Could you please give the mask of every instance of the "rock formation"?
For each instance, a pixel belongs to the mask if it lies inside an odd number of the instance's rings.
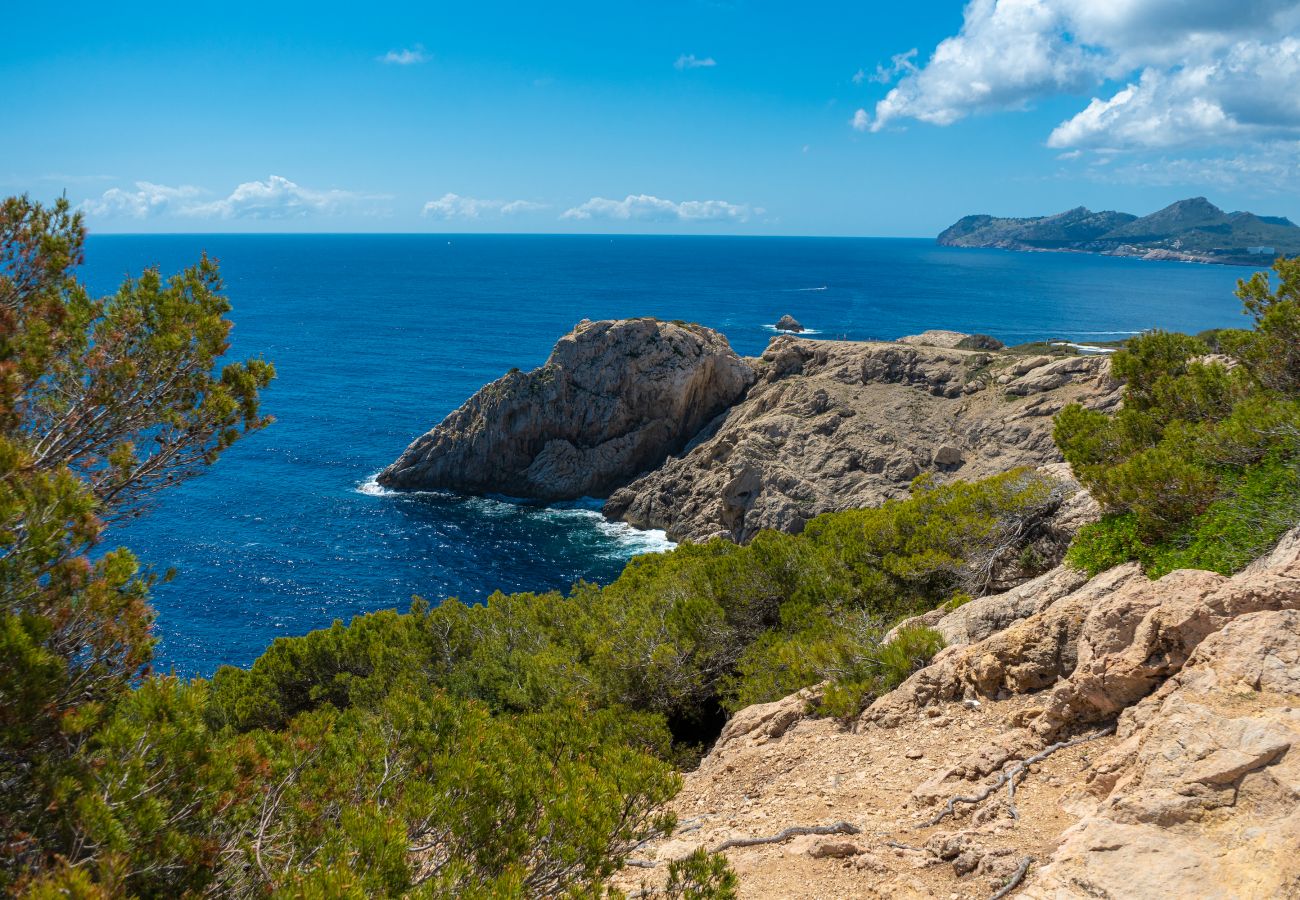
[[[545,365],[529,373],[514,371],[483,388],[435,428],[412,443],[399,459],[378,475],[380,485],[401,489],[442,489],[554,500],[603,495],[677,451],[709,421],[738,400],[755,378],[752,369],[733,352],[723,336],[705,327],[643,319],[581,323],[558,342]]]
[[[789,332],[803,332],[805,329],[795,318],[787,314],[781,317],[774,326],[777,330]]]
[[[1119,402],[1118,386],[1109,378],[1109,361],[1100,357],[1040,356],[947,349],[923,343],[837,342],[779,336],[755,363],[759,378],[744,398],[693,440],[685,452],[611,494],[605,513],[640,527],[665,529],[673,539],[701,541],[716,535],[744,542],[764,527],[797,533],[810,518],[825,512],[876,505],[884,500],[906,496],[913,478],[926,470],[941,478],[978,479],[1021,465],[1035,466],[1061,460],[1051,437],[1052,415],[1072,401],[1107,410]],[[966,336],[951,332],[954,343]]]
[[[1130,564],[1089,579],[1062,567],[1002,595],[982,598],[928,619],[951,643],[931,664],[870,707],[852,729],[807,714],[817,688],[738,712],[673,803],[681,824],[673,837],[640,850],[645,865],[627,885],[662,877],[666,861],[728,842],[742,897],[984,898],[1008,895],[1040,900],[1300,897],[1300,670],[1300,534],[1297,528],[1269,555],[1233,577],[1179,570],[1152,582]],[[737,847],[737,839],[779,835],[792,826],[820,826],[820,833]]]

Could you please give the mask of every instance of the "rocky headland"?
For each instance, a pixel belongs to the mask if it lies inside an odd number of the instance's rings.
[[[937,236],[940,246],[996,248],[1025,251],[1074,251],[1162,260],[1252,265],[1271,262],[1275,256],[1300,254],[1300,228],[1285,217],[1257,215],[1249,212],[1226,212],[1202,197],[1181,200],[1145,217],[1114,211],[1095,212],[1083,207],[1052,215],[1026,218],[1008,218],[985,215],[966,216]]]
[[[432,430],[415,440],[377,479],[382,486],[398,489],[444,489],[467,493],[497,493],[516,497],[556,500],[605,495],[682,448],[705,425],[737,401],[756,377],[751,367],[733,352],[721,334],[701,326],[644,319],[581,323],[559,341],[544,366],[526,373],[515,370],[483,388]]]
[[[407,450],[378,476],[381,485],[401,489],[444,489],[554,500],[587,496],[608,497],[605,513],[638,527],[665,529],[672,539],[701,541],[717,535],[743,543],[764,527],[795,533],[817,514],[871,505],[905,495],[917,474],[974,479],[1023,465],[1037,466],[1061,461],[1051,437],[1051,416],[1072,401],[1107,410],[1119,400],[1104,357],[958,349],[966,335],[937,331],[896,342],[840,342],[776,336],[761,357],[744,360],[733,352],[722,335],[701,326],[637,319],[582,323],[559,341],[546,364],[530,373],[513,372],[485,387]]]

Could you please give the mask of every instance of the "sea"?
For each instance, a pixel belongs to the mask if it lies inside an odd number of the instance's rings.
[[[495,592],[563,590],[579,580],[609,582],[632,555],[671,547],[663,534],[604,521],[596,499],[553,505],[447,494],[394,494],[375,487],[374,474],[484,384],[516,366],[526,370],[543,363],[555,341],[580,320],[652,315],[698,322],[721,331],[741,355],[761,354],[782,314],[794,315],[815,339],[890,339],[932,328],[991,334],[1009,344],[1051,339],[1084,343],[1113,340],[1154,327],[1189,332],[1246,324],[1232,290],[1246,269],[1063,253],[1028,253],[939,247],[930,239],[488,235],[216,235],[105,235],[89,237],[82,276],[96,293],[111,293],[125,276],[151,266],[174,273],[207,253],[219,261],[233,310],[232,357],[262,356],[274,363],[279,376],[263,398],[274,425],[236,444],[208,471],[162,494],[145,515],[111,529],[105,546],[126,545],[158,572],[175,569],[175,578],[153,589],[159,639],[154,669],[204,677],[223,664],[247,666],[273,641],[383,608],[407,609],[413,597],[481,602]]]

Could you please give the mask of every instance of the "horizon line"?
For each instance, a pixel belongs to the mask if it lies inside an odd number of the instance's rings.
[[[149,231],[141,232],[87,230],[87,237],[149,237],[172,236],[375,236],[472,237],[562,237],[626,238],[630,237],[663,238],[715,238],[796,239],[895,240],[937,240],[936,236],[926,235],[793,234],[750,234],[734,233],[712,234],[688,234],[645,232],[614,233],[604,232],[466,232],[384,231]]]

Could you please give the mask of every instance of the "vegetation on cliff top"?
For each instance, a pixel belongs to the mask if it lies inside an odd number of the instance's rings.
[[[1123,408],[1112,416],[1074,406],[1064,409],[1056,421],[1055,438],[1077,475],[1106,509],[1104,520],[1081,530],[1069,558],[1092,573],[1127,560],[1140,560],[1153,576],[1178,568],[1202,568],[1230,574],[1254,559],[1300,520],[1300,258],[1276,262],[1276,288],[1264,272],[1239,282],[1238,295],[1256,327],[1249,331],[1220,330],[1207,335],[1218,355],[1200,338],[1155,331],[1135,338],[1113,358],[1114,374],[1126,382]]]

